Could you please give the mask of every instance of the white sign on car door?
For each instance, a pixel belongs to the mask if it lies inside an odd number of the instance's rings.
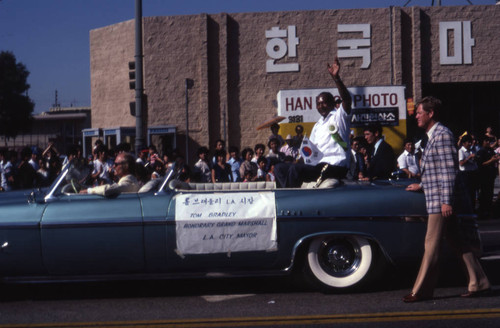
[[[176,223],[176,233],[177,251],[181,254],[225,253],[247,251],[271,251],[277,249],[276,232],[276,213],[275,194],[271,192],[229,192],[225,193],[189,193],[177,195],[175,199],[176,213],[175,217]]]

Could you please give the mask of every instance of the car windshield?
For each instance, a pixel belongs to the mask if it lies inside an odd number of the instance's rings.
[[[159,187],[158,191],[161,191],[166,189],[166,186],[168,186],[168,182],[178,177],[178,173],[176,173],[175,164],[167,171],[167,172]]]
[[[81,189],[91,187],[92,183],[91,175],[92,171],[92,167],[83,165],[78,165],[78,163],[69,163],[61,172],[57,178],[54,181],[49,189],[49,192],[46,194],[45,199],[50,199],[51,197],[63,194],[78,194]],[[138,192],[157,192],[163,190],[167,184],[167,182],[175,177],[175,169],[170,169],[164,177],[152,180],[144,184]]]
[[[83,165],[78,165],[78,163],[73,163],[73,162],[66,165],[63,169],[59,175],[54,181],[51,186],[47,195],[49,197],[54,195],[58,195],[62,193],[75,193],[89,182],[91,171],[91,167]]]

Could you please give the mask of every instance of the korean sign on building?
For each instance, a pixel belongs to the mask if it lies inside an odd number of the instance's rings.
[[[267,40],[266,51],[268,58],[266,61],[266,73],[289,72],[297,72],[301,69],[298,62],[297,49],[299,42],[295,25],[291,25],[286,28],[281,28],[277,26],[271,28],[265,31],[265,36]],[[472,47],[475,46],[475,40],[471,35],[472,28],[471,21],[452,21],[448,22],[439,22],[440,65],[451,65],[472,64]],[[337,56],[340,58],[362,58],[361,70],[370,68],[371,62],[371,24],[337,24],[337,30],[339,39],[337,41]],[[450,37],[447,32],[451,32],[453,44],[452,49],[450,49]],[[282,59],[287,59],[287,62],[279,63]]]
[[[351,127],[359,127],[376,123],[385,126],[398,126],[400,119],[406,119],[406,101],[404,97],[404,92],[405,88],[402,86],[375,86],[373,87],[352,87],[348,89],[352,97],[352,118]],[[316,96],[320,93],[326,91],[332,93],[336,99],[339,97],[338,91],[335,87],[330,89],[313,89],[291,90],[283,90],[279,91],[277,96],[278,106],[278,115],[287,117],[282,123],[288,123],[315,122],[321,117],[316,108]]]
[[[343,35],[347,33],[351,34],[354,33],[362,33],[362,38],[355,39],[351,38],[347,39],[339,39],[337,42],[338,50],[337,54],[339,58],[354,58],[358,57],[362,58],[362,64],[360,68],[365,69],[369,68],[371,61],[371,28],[370,24],[338,24],[338,30],[339,34]]]
[[[265,36],[268,40],[266,46],[266,51],[268,58],[266,61],[266,73],[289,72],[298,72],[300,68],[299,63],[292,61],[297,61],[297,48],[299,41],[295,25],[290,25],[285,29],[275,26],[265,31]],[[371,61],[371,28],[370,24],[337,24],[339,36],[345,38],[337,40],[338,54],[338,58],[362,58],[362,62],[361,69],[369,68]],[[285,58],[293,62],[280,63],[279,61]],[[362,37],[354,38],[358,35]]]
[[[284,58],[288,54],[288,58],[294,58],[298,56],[296,50],[299,43],[299,39],[296,35],[296,26],[288,26],[287,29],[281,29],[278,27],[273,27],[270,29],[265,31],[265,35],[268,40],[266,47],[266,54],[270,57],[266,62],[266,72],[270,73],[275,72],[293,72],[299,71],[299,63],[277,63],[277,61]],[[287,38],[287,42],[285,42],[285,38]]]
[[[471,21],[453,21],[451,22],[440,22],[439,27],[440,61],[441,65],[451,65],[472,64],[472,47],[475,46],[475,41],[471,34]],[[452,32],[453,48],[449,50],[449,39],[448,32]]]

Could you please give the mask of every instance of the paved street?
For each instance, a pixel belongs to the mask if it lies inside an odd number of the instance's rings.
[[[443,268],[435,299],[415,304],[404,304],[400,298],[409,291],[417,271],[417,266],[399,270],[371,290],[351,293],[323,294],[299,285],[292,279],[280,277],[264,278],[114,282],[26,285],[3,285],[0,297],[0,328],[15,327],[233,327],[333,327],[408,327],[421,326],[423,319],[426,327],[497,327],[500,316],[500,258],[490,253],[483,264],[494,285],[494,291],[486,297],[471,299],[464,299],[458,296],[465,291],[465,277],[457,262]],[[481,231],[499,240],[499,227],[488,221],[490,229],[484,227]]]
[[[110,327],[132,326],[137,327],[179,326],[186,327],[233,327],[239,325],[247,327],[268,326],[313,326],[337,323],[364,324],[374,327],[395,322],[400,326],[405,323],[426,320],[430,325],[442,322],[453,322],[454,327],[470,327],[471,320],[478,323],[478,316],[487,324],[483,327],[491,327],[489,320],[497,320],[500,315],[499,303],[500,297],[498,281],[495,286],[495,291],[488,297],[473,299],[462,299],[458,295],[465,290],[462,286],[442,284],[436,292],[436,299],[416,304],[404,304],[400,298],[409,290],[410,284],[392,289],[360,293],[326,295],[306,290],[299,290],[278,279],[243,279],[242,280],[155,282],[100,284],[82,284],[8,287],[9,296],[4,295],[0,304],[1,328],[12,327],[12,323],[35,327],[42,323],[44,327],[56,327],[55,323],[61,323],[63,327],[103,326]]]

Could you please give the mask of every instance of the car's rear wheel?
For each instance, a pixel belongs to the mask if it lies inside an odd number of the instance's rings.
[[[309,245],[307,256],[307,268],[310,276],[317,286],[319,284],[322,289],[327,290],[353,287],[358,285],[367,278],[369,272],[372,266],[374,254],[373,248],[367,239],[359,236],[326,236],[313,239]]]

